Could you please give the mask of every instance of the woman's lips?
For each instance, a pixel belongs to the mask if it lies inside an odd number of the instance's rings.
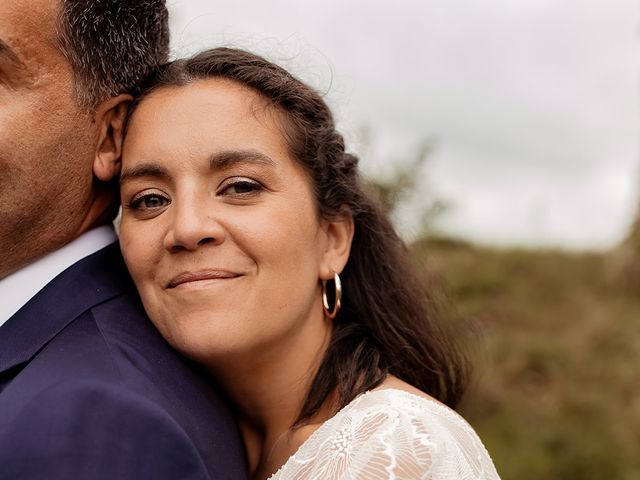
[[[208,280],[231,279],[241,276],[239,274],[221,270],[205,270],[207,271],[189,272],[185,272],[178,275],[171,280],[168,284],[167,288],[174,288],[183,284],[204,281]]]

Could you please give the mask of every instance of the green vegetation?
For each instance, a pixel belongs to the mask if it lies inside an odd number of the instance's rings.
[[[503,480],[599,480],[606,479],[637,480],[640,476],[640,293],[621,280],[619,258],[613,254],[583,254],[553,251],[506,250],[476,246],[456,241],[432,239],[416,242],[412,247],[416,260],[442,280],[457,318],[470,322],[477,335],[474,355],[476,380],[459,409],[476,429],[490,452]]]

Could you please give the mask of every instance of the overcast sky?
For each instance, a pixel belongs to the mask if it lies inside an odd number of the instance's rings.
[[[422,195],[445,199],[453,206],[439,221],[444,231],[485,243],[556,246],[571,248],[606,248],[621,241],[640,201],[639,108],[639,9],[636,0],[423,0],[384,2],[357,0],[326,0],[319,2],[284,0],[219,2],[211,0],[170,0],[174,54],[185,55],[204,48],[221,45],[241,46],[270,57],[325,93],[350,144],[362,157],[364,171],[372,175],[385,174],[391,161],[409,157],[424,140],[431,140],[435,147],[426,168],[420,173]],[[398,222],[408,235],[417,221],[409,210]]]

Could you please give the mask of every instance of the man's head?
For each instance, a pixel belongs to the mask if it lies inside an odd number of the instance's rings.
[[[107,98],[126,92],[131,93],[152,68],[167,61],[169,45],[168,16],[164,0],[60,0],[61,4],[57,28],[62,50],[72,67],[75,75],[77,96],[80,103],[88,107],[94,107]]]
[[[169,38],[165,0],[0,0],[0,278],[67,243],[94,226],[109,222],[114,216],[116,205],[113,178],[118,173],[122,129],[130,96],[140,79],[159,64],[167,60]]]

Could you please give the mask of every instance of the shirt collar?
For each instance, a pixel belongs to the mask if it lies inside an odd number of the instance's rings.
[[[0,327],[14,314],[46,285],[63,271],[78,261],[96,252],[117,240],[115,232],[112,226],[102,226],[87,232],[58,250],[50,253],[30,264],[0,280],[0,296],[3,300],[0,304]]]

